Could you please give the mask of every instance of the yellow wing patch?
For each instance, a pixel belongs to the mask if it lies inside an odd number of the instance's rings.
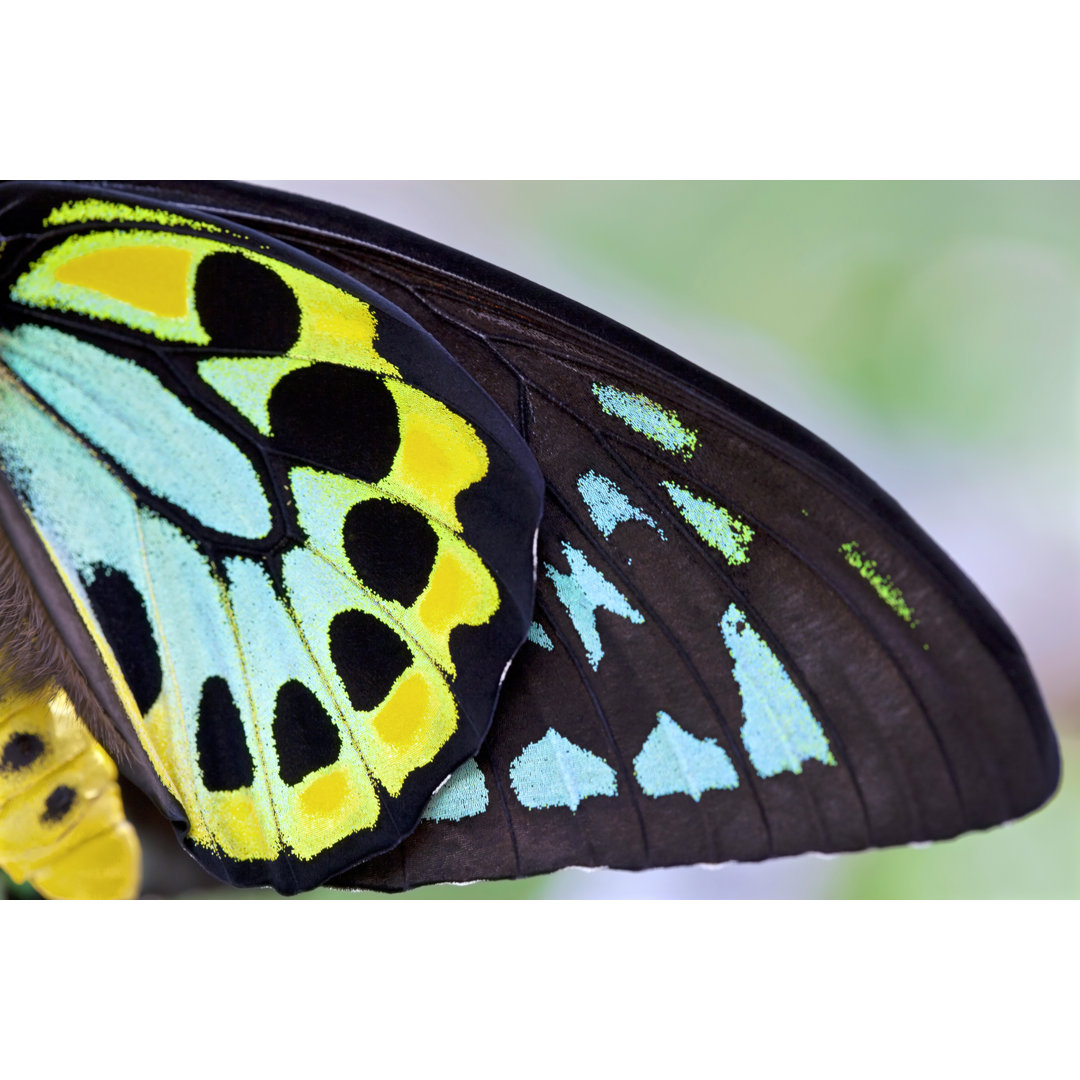
[[[68,237],[41,255],[16,281],[10,293],[12,300],[34,308],[63,310],[121,324],[164,340],[204,346],[211,342],[197,315],[195,283],[199,265],[209,255],[224,253],[239,254],[274,271],[295,295],[301,310],[300,334],[286,355],[297,360],[321,360],[395,376],[399,370],[380,356],[375,348],[376,320],[368,305],[326,281],[253,250],[206,237],[142,229],[93,231]]]
[[[172,246],[156,245],[133,246],[102,248],[71,259],[57,267],[54,279],[64,285],[99,293],[109,298],[167,319],[182,319],[188,312],[188,282],[193,256],[191,251]]]

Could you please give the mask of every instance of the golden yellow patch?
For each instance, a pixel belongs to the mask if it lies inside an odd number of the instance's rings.
[[[418,614],[421,621],[430,632],[440,638],[447,639],[451,629],[460,624],[475,624],[486,620],[498,604],[497,590],[491,577],[475,554],[461,542],[456,543],[444,542],[425,592],[419,603]]]
[[[425,664],[418,659],[411,670],[399,679],[388,697],[358,733],[364,760],[372,774],[391,796],[397,796],[410,773],[431,761],[458,727],[457,705],[447,684],[435,666]]]
[[[200,800],[184,806],[190,811],[197,807],[201,813],[191,821],[191,835],[196,841],[210,847],[220,846],[223,851],[233,857],[270,859],[279,854],[281,846],[277,832],[278,827],[264,787],[258,784],[248,788],[230,791],[199,791]]]
[[[104,248],[71,259],[56,268],[55,279],[62,284],[85,288],[162,317],[182,319],[188,312],[188,281],[193,255],[192,251],[172,246],[145,245]]]
[[[402,679],[375,716],[373,721],[376,732],[383,741],[398,747],[409,746],[423,726],[430,707],[430,692],[425,678],[418,672]]]
[[[300,794],[299,801],[305,815],[324,818],[334,816],[341,810],[348,792],[348,780],[340,769],[332,768],[313,779]]]
[[[281,812],[283,837],[297,856],[303,859],[311,858],[340,840],[373,826],[379,818],[379,799],[365,766],[351,742],[345,742],[338,762],[310,776],[294,787],[282,785],[275,801]]]
[[[486,447],[470,424],[444,405],[415,388],[394,379],[387,379],[386,384],[398,405],[401,442],[391,475],[382,483],[406,501],[422,508],[427,514],[456,531],[462,528],[456,512],[456,496],[487,474],[488,460]]]

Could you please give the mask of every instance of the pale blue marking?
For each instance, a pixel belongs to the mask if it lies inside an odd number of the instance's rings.
[[[726,645],[734,661],[734,677],[739,685],[745,722],[741,730],[741,735],[751,762],[760,777],[767,778],[784,771],[801,773],[803,761],[814,759],[831,766],[836,763],[822,728],[781,663],[751,626],[735,604],[731,604],[719,623]]]
[[[748,548],[754,534],[751,527],[722,507],[706,499],[698,497],[671,481],[665,481],[660,484],[666,489],[681,514],[704,541],[724,555],[729,564],[738,565],[748,562]]]
[[[553,651],[553,644],[548,634],[538,622],[534,621],[531,625],[526,639],[538,645],[547,651]]]
[[[634,520],[642,521],[657,530],[662,539],[666,539],[662,531],[658,529],[654,518],[630,502],[628,498],[613,481],[591,470],[579,478],[577,484],[580,493],[598,530],[608,539],[615,527],[624,522]]]
[[[658,722],[634,760],[634,772],[643,791],[654,798],[675,793],[689,794],[696,803],[705,790],[736,788],[739,783],[738,774],[726,752],[711,738],[700,739],[685,731],[666,712],[660,711],[657,715]]]
[[[253,465],[232,441],[189,411],[153,374],[137,365],[47,326],[22,325],[7,336],[3,350],[5,363],[73,428],[107,454],[149,491],[181,508],[210,529],[251,540],[265,536],[273,523],[267,498]]]
[[[575,812],[582,799],[595,796],[616,796],[617,784],[615,771],[598,756],[568,740],[550,728],[541,739],[527,746],[512,762],[509,770],[512,788],[523,806],[533,810],[565,805]]]
[[[225,560],[224,569],[228,582],[227,597],[244,672],[244,684],[233,688],[234,698],[239,691],[248,697],[253,717],[252,747],[260,743],[264,761],[277,763],[277,751],[273,736],[273,722],[278,692],[283,682],[294,678],[310,690],[326,711],[342,740],[344,757],[350,756],[350,742],[357,735],[353,724],[357,716],[343,694],[334,695],[335,681],[328,676],[335,669],[320,664],[285,606],[278,597],[264,566],[247,558],[235,557]]]
[[[596,609],[601,608],[641,625],[645,619],[606,578],[588,562],[583,553],[564,541],[562,548],[571,570],[571,574],[563,574],[549,564],[545,564],[545,571],[554,584],[557,596],[565,608],[584,646],[588,661],[595,672],[604,653],[596,623]]]
[[[421,816],[422,820],[440,821],[449,820],[456,821],[479,815],[487,809],[489,798],[483,774],[475,759],[468,759],[457,768],[431,798]]]

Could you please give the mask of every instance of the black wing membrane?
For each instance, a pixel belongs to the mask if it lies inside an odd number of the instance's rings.
[[[524,876],[572,866],[627,868],[760,859],[808,851],[835,852],[945,838],[1019,817],[1042,805],[1059,783],[1058,748],[1038,690],[1016,639],[972,584],[889,496],[822,441],[758,401],[595,313],[489,265],[375,220],[324,204],[242,185],[114,185],[217,214],[280,239],[359,281],[407,313],[438,340],[516,424],[542,469],[547,489],[539,541],[535,628],[505,681],[490,734],[477,757],[483,794],[457,813],[429,816],[404,843],[333,880],[333,885],[397,890],[429,883]],[[530,771],[567,768],[567,797],[548,801],[530,788]],[[776,698],[802,701],[802,735],[779,715]],[[646,763],[646,745],[674,726],[665,754]],[[764,717],[772,719],[773,745],[754,742]],[[682,778],[667,784],[655,774],[665,764]],[[717,747],[724,752],[730,774],[717,767]],[[824,739],[807,743],[805,723]]]

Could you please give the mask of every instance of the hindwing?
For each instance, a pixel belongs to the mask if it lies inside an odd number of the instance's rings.
[[[503,673],[529,627],[541,478],[518,436],[480,388],[406,316],[349,282],[258,235],[210,219],[182,217],[148,201],[100,200],[89,189],[6,189],[0,231],[7,238],[0,273],[6,296],[0,352],[0,458],[10,490],[4,526],[27,548],[43,548],[61,588],[45,589],[47,605],[79,614],[68,643],[96,686],[110,686],[112,720],[130,729],[191,849],[210,870],[237,884],[268,884],[292,893],[398,841],[412,829],[433,787],[484,739]]]

